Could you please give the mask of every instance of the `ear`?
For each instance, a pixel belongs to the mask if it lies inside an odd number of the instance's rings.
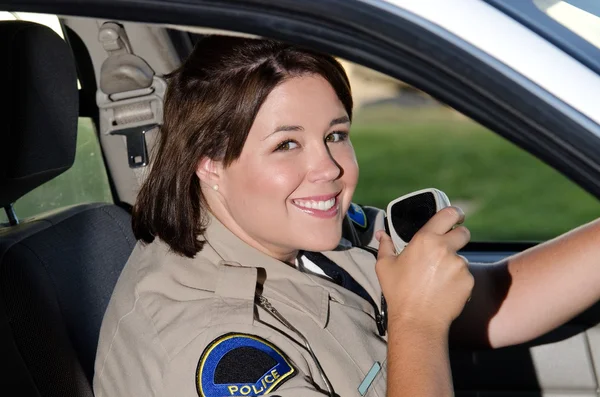
[[[201,181],[211,187],[219,183],[219,180],[222,168],[222,165],[220,161],[214,160],[207,157],[203,157],[198,163],[196,170],[196,174]]]

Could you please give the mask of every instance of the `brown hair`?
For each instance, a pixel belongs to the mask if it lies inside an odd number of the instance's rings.
[[[350,118],[352,117],[352,100],[349,82],[343,68],[333,57],[276,41],[220,36],[210,36],[200,40],[186,61],[167,77],[168,85],[164,103],[164,119],[150,172],[142,186],[133,209],[132,227],[136,238],[150,244],[156,236],[167,243],[174,252],[191,258],[202,249],[203,241],[197,238],[206,230],[206,218],[202,216],[206,206],[195,171],[199,160],[204,157],[221,161],[226,167],[239,158],[247,136],[259,109],[271,91],[288,78],[309,74],[320,75],[332,85]]]

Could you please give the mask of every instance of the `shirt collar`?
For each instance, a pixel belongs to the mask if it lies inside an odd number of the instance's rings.
[[[214,250],[221,259],[222,264],[227,264],[237,266],[261,268],[265,270],[265,279],[263,283],[263,296],[279,301],[306,313],[322,328],[326,326],[329,315],[329,290],[301,271],[260,251],[244,242],[220,222],[212,213],[209,217],[209,224],[204,234],[204,239],[207,245]]]

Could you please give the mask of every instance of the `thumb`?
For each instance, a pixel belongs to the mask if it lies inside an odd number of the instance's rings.
[[[384,230],[380,230],[376,233],[376,237],[379,242],[379,246],[377,259],[383,259],[383,258],[396,255],[395,248],[392,239]]]

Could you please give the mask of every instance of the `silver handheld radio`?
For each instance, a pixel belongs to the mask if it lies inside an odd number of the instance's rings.
[[[431,217],[440,210],[450,205],[450,201],[445,193],[435,188],[429,188],[410,193],[400,197],[390,202],[387,207],[386,216],[386,230],[391,237],[397,252],[401,252],[408,243],[414,236],[419,229],[424,226]]]

